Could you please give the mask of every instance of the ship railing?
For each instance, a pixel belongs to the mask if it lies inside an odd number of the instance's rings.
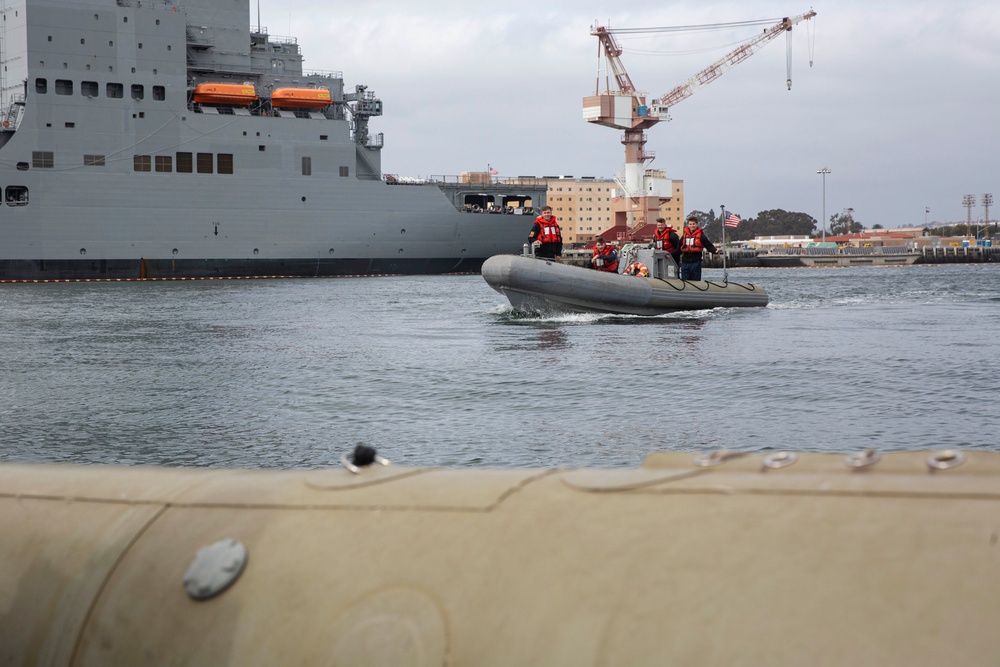
[[[330,79],[343,79],[343,71],[319,70],[303,70],[303,77],[314,77]]]

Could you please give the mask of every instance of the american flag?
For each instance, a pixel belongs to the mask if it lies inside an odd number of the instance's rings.
[[[730,214],[726,219],[724,223],[726,227],[736,228],[742,220],[735,214]]]

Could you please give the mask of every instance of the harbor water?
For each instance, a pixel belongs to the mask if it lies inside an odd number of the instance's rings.
[[[334,464],[357,443],[370,444],[395,463],[439,466],[635,466],[653,450],[793,450],[847,452],[872,447],[885,451],[951,448],[1000,449],[1000,265],[948,265],[879,268],[730,270],[729,280],[759,284],[772,295],[769,307],[703,311],[651,317],[581,315],[521,317],[477,275],[322,279],[36,284],[0,284],[0,461],[310,469]],[[722,270],[707,270],[706,279],[721,280]]]

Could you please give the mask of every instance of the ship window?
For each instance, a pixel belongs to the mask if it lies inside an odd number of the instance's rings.
[[[85,38],[81,38],[80,41],[81,45],[85,44]]]
[[[134,155],[134,171],[139,172],[151,172],[151,160],[149,155]]]
[[[8,206],[25,206],[28,202],[28,190],[26,186],[7,186],[5,194],[5,199]]]
[[[73,82],[70,80],[61,80],[57,79],[55,82],[55,93],[58,95],[73,95]]]
[[[123,98],[123,84],[119,83],[107,83],[106,88],[106,93],[108,98]]]
[[[43,78],[36,78],[35,85],[35,92],[41,94],[47,94],[47,79]]]
[[[328,139],[328,135],[320,135],[320,140],[323,141],[327,141]]]
[[[137,100],[142,100],[144,97],[144,86],[140,84],[133,84],[131,87],[131,95],[132,99]]]
[[[213,153],[197,153],[197,173],[209,174],[213,173]]]
[[[172,156],[155,156],[155,172],[168,173],[172,172]]]
[[[81,81],[81,94],[86,97],[97,97],[99,90],[98,83],[93,81]]]
[[[307,176],[312,175],[311,157],[305,156],[302,159],[302,175]]]
[[[193,155],[189,152],[178,152],[176,155],[176,171],[179,173],[193,173]]]
[[[152,96],[153,100],[160,101],[165,100],[165,87],[161,85],[154,85],[152,88]]]
[[[52,36],[51,35],[47,36],[47,42],[52,42]]]
[[[54,168],[54,153],[51,151],[32,151],[32,168]]]
[[[85,166],[105,166],[105,155],[95,155],[97,154],[89,155],[85,154],[83,157],[83,162]]]
[[[26,171],[30,168],[27,162],[17,162],[16,167],[17,171]]]
[[[71,128],[69,129],[75,128],[75,123],[73,122],[66,122],[65,125],[66,128]]]
[[[234,174],[234,163],[233,154],[219,154],[217,162],[218,172],[220,174]]]
[[[349,167],[345,166],[340,166],[339,169],[339,176],[342,177],[348,177],[349,175]]]

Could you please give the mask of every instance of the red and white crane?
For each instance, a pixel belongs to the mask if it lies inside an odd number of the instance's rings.
[[[606,59],[608,72],[613,76],[617,90],[612,89],[609,76],[605,90],[601,92],[599,75],[595,95],[583,98],[583,116],[585,121],[625,131],[621,141],[625,147],[625,165],[624,178],[619,178],[619,184],[625,191],[626,206],[616,207],[616,217],[628,217],[630,229],[646,225],[646,213],[658,207],[658,201],[671,197],[670,182],[665,179],[646,178],[645,164],[656,156],[645,150],[646,139],[645,130],[664,120],[669,120],[669,108],[690,96],[700,88],[715,80],[733,66],[743,61],[780,34],[787,33],[799,22],[813,18],[817,13],[811,10],[806,13],[783,19],[753,38],[743,43],[669,92],[647,104],[646,93],[637,91],[620,58],[623,51],[616,41],[613,30],[607,27],[595,27],[590,31],[600,42],[598,56]],[[787,85],[791,89],[790,68]],[[651,200],[658,200],[654,208]]]

